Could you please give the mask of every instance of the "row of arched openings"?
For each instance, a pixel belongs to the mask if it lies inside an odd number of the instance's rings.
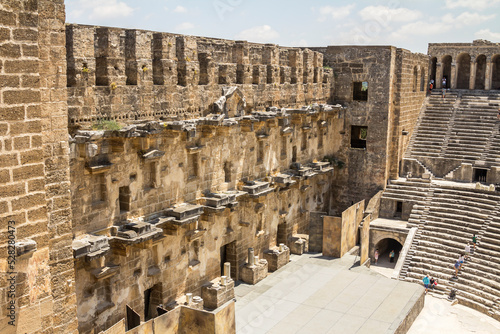
[[[467,53],[462,53],[457,57],[456,62],[457,69],[456,88],[459,89],[476,89],[483,90],[487,88],[486,81],[490,78],[487,74],[487,57],[484,55],[480,55],[476,57],[475,78],[473,87],[471,87],[470,76],[471,78],[471,56]],[[500,55],[496,55],[492,57],[491,72],[491,85],[489,89],[500,90]],[[443,77],[447,79],[448,87],[451,83],[452,62],[452,58],[449,54],[441,58],[442,73]],[[431,79],[436,80],[437,58],[433,57],[431,60]]]

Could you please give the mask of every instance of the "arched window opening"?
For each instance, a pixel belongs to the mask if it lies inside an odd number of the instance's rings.
[[[457,86],[456,84],[457,89],[469,89],[470,77],[470,68],[471,58],[469,54],[463,53],[458,56],[457,61]]]
[[[479,55],[476,59],[476,66],[475,85],[475,89],[485,90],[485,81],[486,75],[485,77],[486,71],[486,56],[484,55]]]

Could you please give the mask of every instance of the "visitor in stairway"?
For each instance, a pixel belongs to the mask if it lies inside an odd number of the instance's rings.
[[[446,77],[443,77],[442,80],[442,88],[445,89],[446,89],[446,85],[447,81]]]
[[[475,234],[473,234],[472,241],[474,247],[474,251],[477,245],[477,238]]]
[[[446,92],[446,90],[443,86],[442,91],[442,98],[445,98]]]
[[[390,263],[393,263],[394,262],[395,252],[396,251],[392,250],[389,255]]]
[[[374,255],[375,260],[375,264],[379,263],[378,262],[379,255],[379,251],[380,250],[376,249]]]
[[[438,280],[433,278],[433,276],[430,280],[429,287],[430,289],[434,289],[435,287],[436,285],[437,287],[438,281]]]
[[[455,269],[455,273],[454,278],[458,278],[458,273],[460,266],[460,262],[457,260],[455,263],[454,267]]]
[[[471,249],[470,247],[470,243],[468,242],[465,247],[465,260],[469,260],[470,258],[470,253]]]
[[[459,269],[461,270],[464,262],[465,261],[465,257],[464,254],[460,254],[458,258],[458,262],[460,263]]]
[[[425,289],[425,293],[427,293],[429,288],[430,282],[429,277],[427,274],[423,279],[423,281]]]

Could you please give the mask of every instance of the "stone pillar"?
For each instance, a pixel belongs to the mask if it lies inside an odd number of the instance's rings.
[[[476,68],[477,64],[475,58],[471,58],[470,69],[470,74],[469,89],[471,89],[471,90],[475,89]]]
[[[174,36],[161,33],[155,33],[153,36],[153,79],[155,85],[168,85],[173,86],[177,85],[177,62],[174,60],[176,56],[176,40]]]
[[[267,84],[278,84],[280,81],[279,74],[279,53],[278,46],[273,44],[265,44],[263,51],[263,62],[267,67]]]
[[[176,52],[178,60],[178,84],[182,86],[198,85],[199,79],[199,64],[197,50],[197,42],[195,37],[189,36],[178,36],[176,39]]]
[[[229,278],[231,277],[230,272],[231,265],[230,262],[225,262],[224,265],[224,276],[228,277]]]
[[[457,83],[457,64],[456,62],[452,62],[451,65],[451,77],[448,83],[446,84],[452,89],[456,89]]]
[[[254,250],[253,248],[249,248],[248,251],[248,264],[251,266],[255,265],[255,261]]]
[[[236,84],[252,84],[252,67],[250,63],[248,42],[244,41],[235,41],[235,51],[233,54],[234,59],[233,60],[237,65]]]
[[[443,68],[443,64],[440,62],[439,61],[436,65],[436,75],[435,84],[435,88],[440,89],[442,88]]]
[[[67,77],[69,87],[80,86],[91,86],[95,85],[95,67],[96,65],[94,51],[94,43],[95,27],[89,26],[68,25],[66,28],[66,36],[68,68],[67,71],[68,79]]]
[[[151,86],[153,83],[152,58],[152,32],[136,30],[134,31],[136,43],[135,51],[136,49],[136,59],[138,74],[138,85],[145,86]]]
[[[289,51],[289,65],[291,68],[291,83],[294,84],[302,84],[303,80],[303,54],[301,50],[299,49],[293,49]]]
[[[485,83],[485,90],[489,90],[491,89],[492,81],[492,72],[493,66],[492,62],[491,57],[488,57],[486,63]]]

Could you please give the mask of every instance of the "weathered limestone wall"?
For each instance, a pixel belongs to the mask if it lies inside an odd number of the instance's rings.
[[[427,93],[429,76],[428,71],[429,56],[421,54],[414,54],[407,50],[403,49],[397,49],[396,56],[396,62],[395,83],[393,93],[393,99],[394,109],[392,127],[391,126],[392,137],[389,148],[390,162],[389,161],[390,171],[389,178],[393,179],[398,178],[400,165],[404,155],[407,149]]]
[[[72,127],[89,127],[100,119],[110,119],[122,123],[128,123],[135,120],[184,119],[203,116],[213,111],[213,104],[222,94],[222,86],[238,86],[246,97],[246,110],[263,109],[268,106],[296,106],[329,100],[332,72],[323,71],[322,55],[312,51],[280,47],[273,44],[255,44],[242,41],[235,41],[159,33],[149,31],[77,25],[67,25],[69,120]]]
[[[396,47],[330,46],[323,50],[325,65],[332,67],[334,74],[334,100],[342,103],[347,109],[344,116],[344,124],[335,135],[334,140],[339,143],[335,156],[345,163],[345,167],[336,175],[335,200],[335,211],[329,214],[338,215],[354,202],[370,198],[385,186],[389,171],[389,154],[388,150],[393,109],[391,76],[395,71]],[[366,149],[358,148],[351,148],[351,132],[352,126],[367,126]],[[368,96],[367,101],[353,100],[353,82],[368,82]]]
[[[54,332],[75,333],[77,327],[72,254],[71,249],[71,212],[69,190],[69,167],[66,95],[64,28],[64,1],[3,1],[0,6],[2,82],[1,90],[0,133],[2,144],[0,155],[0,200],[1,236],[0,245],[0,264],[2,275],[0,286],[2,295],[0,325],[3,333],[43,333]],[[4,273],[17,270],[17,277],[12,290]],[[15,301],[15,319],[6,317],[7,303]],[[15,266],[9,269],[7,254],[17,254]],[[7,248],[9,235],[15,237],[16,247]],[[16,326],[7,325],[13,319]]]
[[[330,46],[326,48],[313,48],[324,54],[324,64],[334,71],[333,100],[345,106],[344,122],[334,138],[338,145],[334,156],[345,163],[345,167],[336,175],[335,204],[333,214],[338,214],[353,203],[363,199],[369,199],[386,186],[387,179],[397,177],[400,162],[408,145],[409,137],[406,133],[411,134],[415,125],[426,91],[428,57],[390,46]],[[366,148],[351,147],[355,134],[353,130],[355,126],[366,127]],[[365,99],[355,96],[355,83],[360,84],[365,81],[368,87]]]
[[[447,88],[491,90],[500,90],[500,43],[494,43],[483,40],[476,40],[471,43],[429,43],[428,52],[431,58],[430,67],[430,77],[436,81],[436,87],[441,88],[441,81],[443,77],[447,77]]]
[[[316,112],[309,110],[278,117],[263,113],[231,123],[215,126],[196,124],[188,131],[174,130],[174,123],[144,125],[143,129],[151,129],[140,135],[136,134],[141,128],[119,132],[77,132],[71,145],[71,168],[73,215],[73,235],[78,239],[89,233],[111,236],[113,228],[121,226],[133,217],[142,217],[148,222],[163,214],[170,207],[183,203],[203,204],[206,194],[242,188],[242,180],[259,180],[272,181],[279,172],[287,171],[294,160],[303,164],[322,159],[333,151],[333,129],[337,123],[339,110]],[[87,333],[96,328],[100,330],[107,328],[125,316],[125,305],[129,305],[144,318],[144,291],[153,289],[159,303],[168,304],[188,291],[199,295],[201,285],[221,275],[221,248],[225,249],[233,278],[239,278],[239,269],[247,260],[247,249],[253,246],[256,255],[263,258],[263,252],[282,243],[288,243],[292,235],[308,233],[310,211],[329,211],[332,171],[298,178],[292,185],[284,186],[273,183],[269,193],[261,196],[242,196],[237,199],[238,206],[217,211],[205,210],[197,224],[196,232],[191,228],[166,231],[163,237],[132,246],[119,247],[113,244],[109,253],[103,257],[88,261],[76,260],[76,287],[80,333]],[[145,152],[163,152],[154,160],[144,159]],[[123,207],[125,187],[129,198],[129,206]],[[104,268],[110,268],[111,276],[102,274]]]

